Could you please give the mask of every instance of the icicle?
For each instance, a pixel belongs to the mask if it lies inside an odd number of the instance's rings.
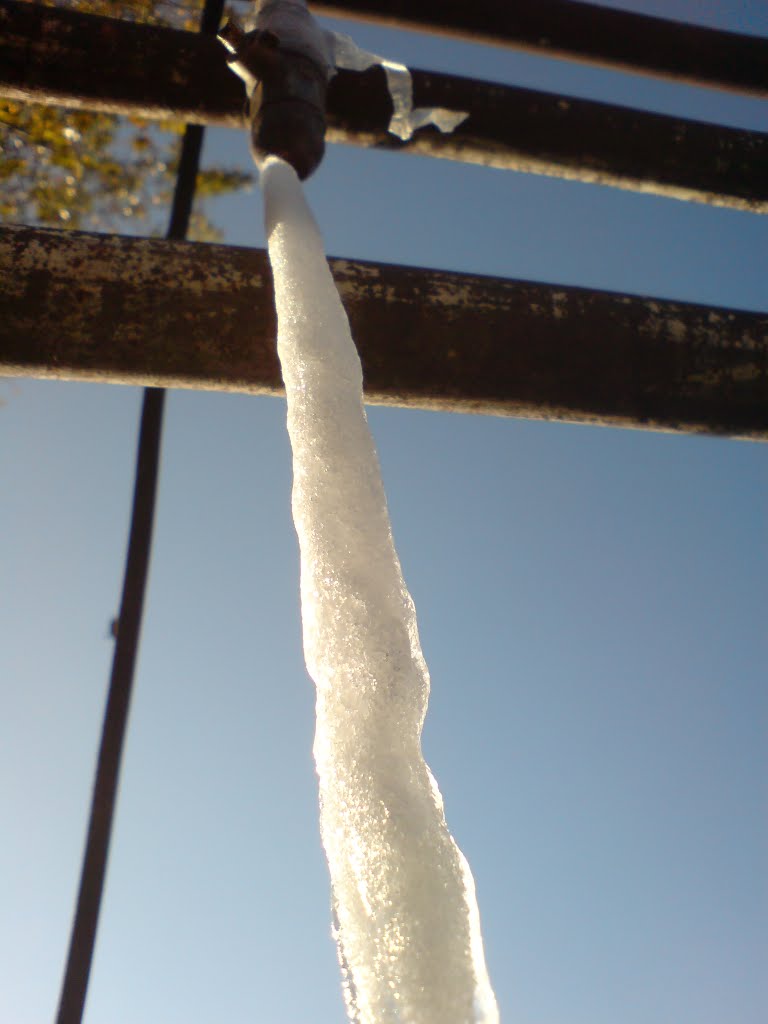
[[[278,347],[286,388],[294,469],[293,514],[301,551],[301,596],[306,664],[317,688],[317,726],[314,751],[320,787],[321,831],[333,885],[334,922],[349,1018],[357,1024],[464,1024],[499,1021],[486,969],[472,875],[446,826],[440,792],[421,754],[420,739],[430,679],[419,643],[413,603],[404,583],[392,537],[378,461],[363,407],[361,367],[346,316],[324,255],[321,237],[293,168],[273,156],[262,165],[265,216],[278,315]]]

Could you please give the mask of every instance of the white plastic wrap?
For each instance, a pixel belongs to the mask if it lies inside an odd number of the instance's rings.
[[[337,33],[327,33],[332,48],[334,67],[363,72],[374,65],[381,65],[385,72],[394,110],[388,130],[405,141],[411,137],[416,129],[432,124],[444,132],[451,132],[469,116],[464,112],[451,111],[444,108],[413,108],[411,74],[405,66],[360,49],[349,36]]]
[[[361,366],[347,319],[324,254],[322,240],[293,169],[275,157],[267,160],[262,170],[266,225],[278,316],[278,346],[285,384],[294,469],[293,514],[301,550],[301,595],[305,659],[317,691],[317,726],[314,751],[320,787],[321,833],[331,875],[336,933],[349,1020],[360,1024],[496,1024],[499,1015],[486,970],[473,880],[467,863],[447,829],[440,792],[421,754],[420,737],[429,693],[429,676],[419,643],[414,605],[404,583],[393,541],[379,465],[363,406]]]

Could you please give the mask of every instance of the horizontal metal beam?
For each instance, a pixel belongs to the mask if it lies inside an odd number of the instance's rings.
[[[768,315],[510,280],[336,259],[330,262],[362,357],[367,401],[379,404],[768,439]],[[0,374],[276,394],[282,391],[276,348],[271,276],[264,251],[19,227],[0,227]]]
[[[571,0],[385,0],[332,0],[311,5],[316,12],[333,16],[358,19],[400,28],[437,32],[482,43],[512,46],[543,56],[565,58],[631,72],[660,76],[768,98],[768,39],[717,30]]]
[[[329,140],[405,151],[507,169],[542,174],[763,213],[768,212],[768,134],[728,129],[599,103],[415,70],[413,95],[418,106],[439,106],[468,111],[470,116],[451,135],[424,129],[404,144],[386,131],[392,110],[382,71],[376,68],[363,74],[341,72],[332,80],[329,92]],[[0,0],[0,95],[28,101],[96,109],[157,119],[173,117],[186,122],[241,126],[243,99],[240,81],[226,68],[222,48],[212,40],[190,33],[111,20],[7,0]]]

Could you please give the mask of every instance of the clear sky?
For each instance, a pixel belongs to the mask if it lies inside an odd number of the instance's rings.
[[[475,874],[489,966],[504,1021],[525,1024],[762,1024],[768,1003],[767,774],[768,451],[761,445],[723,440],[376,408],[370,410],[403,569],[416,603],[433,688],[423,747],[445,797],[447,818]],[[87,1024],[339,1024],[344,1018],[330,925],[328,878],[319,841],[312,756],[313,691],[301,658],[297,550],[289,510],[290,460],[281,399],[175,392],[169,400],[152,574],[109,873],[86,1016]],[[66,950],[112,648],[108,633],[121,585],[140,395],[134,388],[0,381],[0,672],[2,704],[0,739],[0,1022],[38,1024],[53,1017]],[[439,161],[334,146],[307,189],[331,254],[602,288],[767,311],[768,218]],[[768,130],[766,103],[428,38],[335,23],[373,50],[421,66]],[[639,2],[622,5],[768,36],[765,3]],[[263,245],[260,200],[254,193],[215,203],[212,211],[233,244]],[[207,135],[206,160],[248,162],[245,136],[216,130]]]

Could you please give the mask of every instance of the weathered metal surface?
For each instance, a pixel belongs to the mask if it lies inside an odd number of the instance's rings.
[[[337,259],[330,261],[362,356],[368,402],[383,404],[768,439],[768,316],[587,290]],[[281,390],[270,273],[263,251],[16,227],[0,228],[0,372],[4,374],[278,394]]]
[[[706,28],[572,0],[435,0],[332,0],[311,5],[317,13],[360,19],[401,28],[438,32],[487,44],[508,45],[544,56],[561,57],[633,72],[668,77],[698,85],[706,85],[768,98],[768,39]]]
[[[3,374],[89,379],[155,386],[242,390],[279,391],[282,382],[274,344],[275,319],[268,262],[263,252],[226,247],[8,226],[0,228],[0,360]]]
[[[330,83],[328,102],[329,140],[394,149],[507,169],[543,174],[757,212],[768,212],[768,134],[723,128],[582,100],[425,72],[414,71],[415,104],[465,110],[471,115],[451,135],[425,128],[405,144],[387,132],[392,107],[382,71],[376,68],[363,74],[340,72]],[[187,122],[242,126],[243,93],[240,81],[227,69],[222,48],[208,37],[0,0],[0,94],[24,100],[85,107],[157,119],[174,117]]]
[[[185,122],[238,125],[242,122],[243,86],[227,67],[221,46],[214,37],[87,15],[71,10],[38,6],[14,0],[0,0],[0,94],[9,98],[158,119],[171,117]]]
[[[406,144],[386,132],[390,110],[380,69],[373,69],[361,76],[341,71],[329,85],[329,137],[331,141],[360,142],[368,145],[549,176],[761,213],[768,213],[768,134],[736,130],[600,103],[414,70],[414,105],[470,111],[470,116],[450,135],[431,130],[419,132]]]

